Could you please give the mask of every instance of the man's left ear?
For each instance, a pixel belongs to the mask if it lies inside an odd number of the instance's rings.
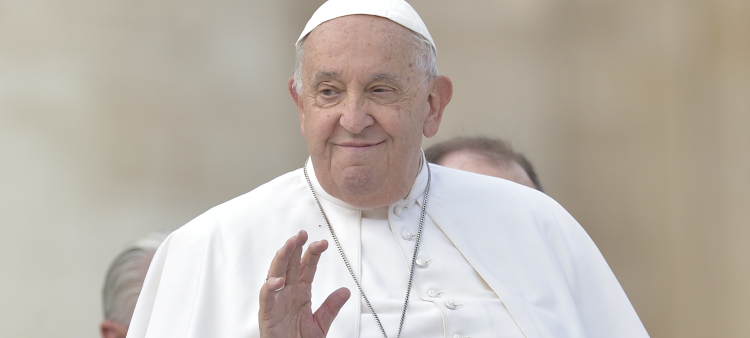
[[[429,138],[435,135],[439,128],[445,108],[452,98],[453,88],[451,80],[445,76],[438,76],[434,81],[431,93],[429,94],[428,98],[430,109],[425,121],[423,128],[423,132],[424,136]]]

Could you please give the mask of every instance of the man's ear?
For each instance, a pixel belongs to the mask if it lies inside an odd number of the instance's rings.
[[[127,334],[127,329],[122,325],[118,323],[111,320],[104,320],[100,325],[100,331],[103,338],[125,338]]]
[[[288,90],[296,106],[297,106],[299,115],[301,132],[304,137],[304,133],[305,135],[304,128],[304,112],[301,98],[299,93],[296,92],[295,88],[295,80],[292,76],[288,81]]]
[[[423,128],[423,132],[424,136],[429,138],[435,135],[439,128],[445,108],[452,98],[453,89],[452,82],[447,76],[438,76],[434,81],[431,93],[429,94],[428,98],[430,109],[425,121]]]

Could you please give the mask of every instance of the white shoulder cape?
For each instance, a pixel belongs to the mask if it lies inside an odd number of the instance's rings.
[[[579,224],[557,203],[542,193],[508,181],[432,165],[432,182],[427,213],[448,237],[504,303],[514,319],[527,337],[649,337],[615,277],[597,248]],[[246,194],[211,209],[171,234],[158,250],[152,262],[129,329],[128,337],[191,337],[258,337],[258,294],[273,256],[286,240],[302,229],[307,230],[311,241],[329,238],[320,214],[300,168],[279,177]],[[328,337],[357,337],[356,324],[359,313],[356,288],[337,254],[330,249],[321,258],[313,286],[313,312],[331,291],[345,285],[354,293],[333,323]]]

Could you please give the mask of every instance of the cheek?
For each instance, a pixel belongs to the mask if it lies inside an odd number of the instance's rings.
[[[395,145],[401,148],[405,148],[416,142],[421,142],[422,128],[421,130],[422,121],[411,113],[403,112],[389,116],[386,122],[385,120],[381,125],[385,130],[395,141]]]
[[[313,113],[308,113],[303,124],[303,130],[304,128],[303,136],[310,142],[311,142],[318,147],[324,146],[326,141],[331,137],[338,121],[336,119],[333,115],[321,112],[311,112]]]
[[[409,114],[405,116],[404,121],[406,121],[404,128],[410,135],[412,139],[417,139],[421,140],[423,132],[423,128],[429,107],[419,102],[419,104],[415,104],[413,110]]]
[[[308,111],[301,116],[301,130],[303,137],[309,141],[315,134],[315,130],[314,119]]]

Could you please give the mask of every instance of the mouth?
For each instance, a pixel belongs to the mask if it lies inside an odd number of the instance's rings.
[[[344,142],[336,144],[339,147],[345,150],[358,153],[365,152],[375,148],[380,145],[384,144],[386,140],[378,142],[371,143],[373,142]]]

